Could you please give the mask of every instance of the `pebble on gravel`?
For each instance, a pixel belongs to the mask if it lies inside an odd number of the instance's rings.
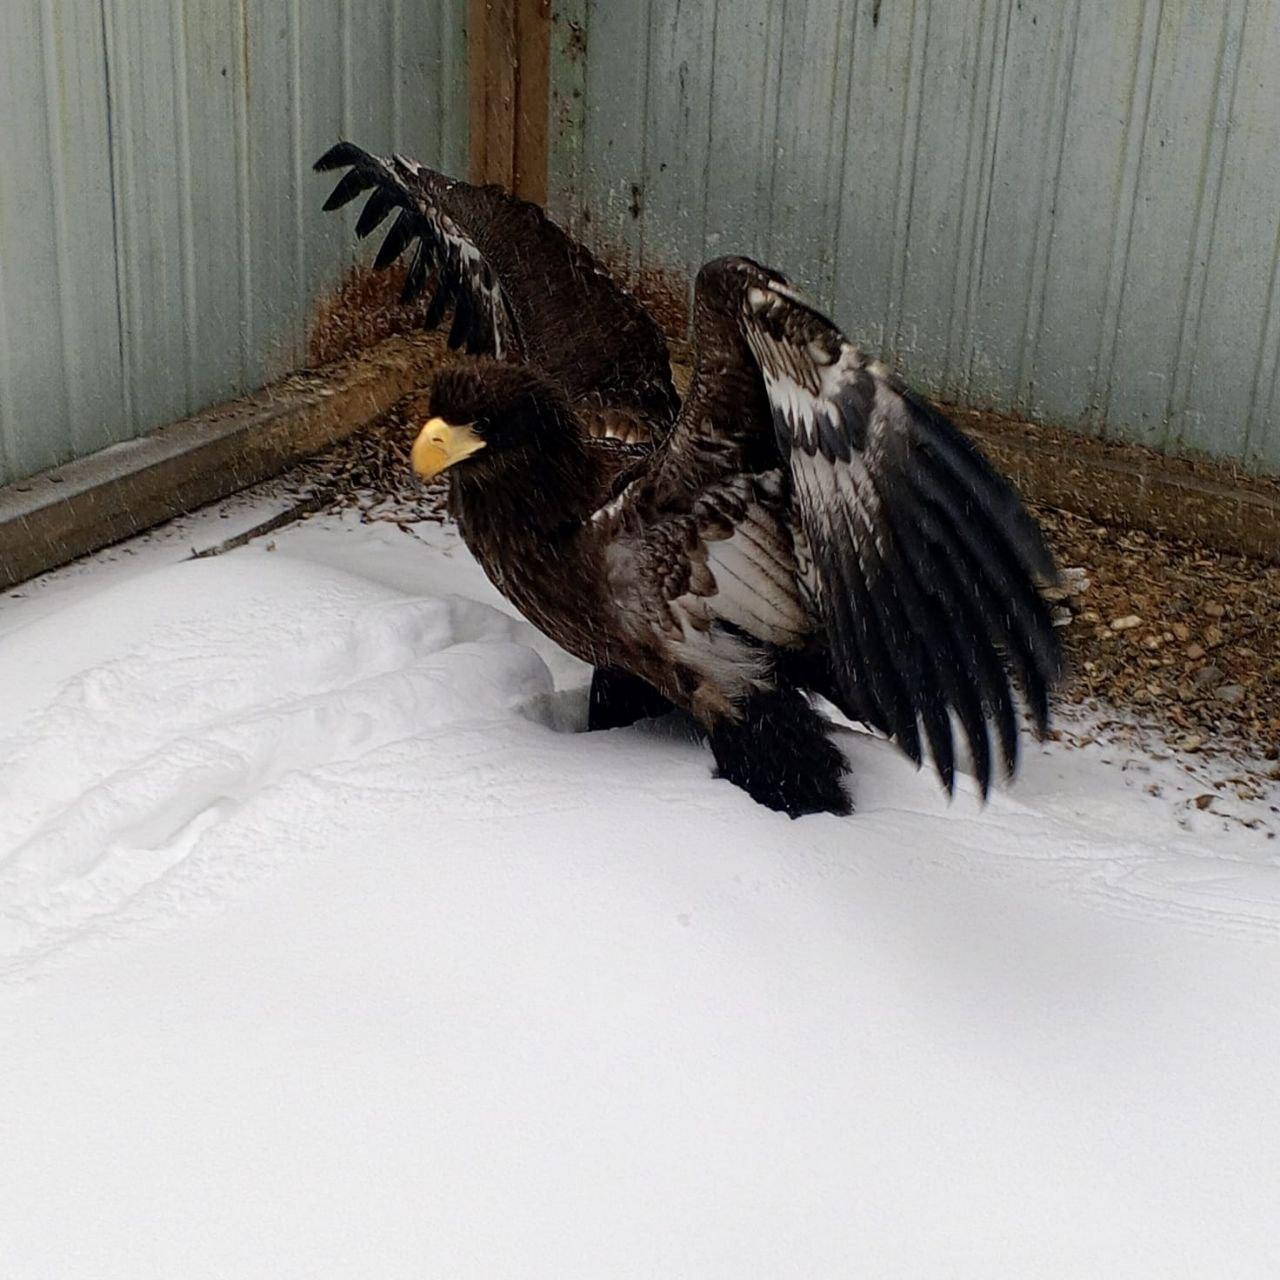
[[[1060,563],[1084,568],[1090,584],[1086,601],[1071,600],[1078,624],[1060,631],[1069,652],[1069,680],[1063,696],[1071,701],[1139,710],[1143,723],[1158,728],[1184,752],[1230,753],[1258,762],[1280,743],[1280,566],[1186,542],[1177,542],[1142,531],[1118,528],[1053,508],[1037,507],[1036,513]],[[1129,618],[1141,619],[1142,631],[1132,638],[1112,627]],[[1167,637],[1163,644],[1146,644],[1147,637]]]

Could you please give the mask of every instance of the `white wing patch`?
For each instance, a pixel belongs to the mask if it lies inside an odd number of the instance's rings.
[[[816,447],[817,413],[822,411],[823,402],[816,400],[812,393],[798,383],[788,375],[783,373],[772,376],[766,375],[766,385],[771,404],[787,421],[792,436],[811,451]]]
[[[462,232],[452,218],[434,206],[428,206],[423,209],[424,216],[442,242],[456,269],[465,281],[463,287],[469,290],[488,322],[492,335],[495,358],[501,359],[508,347],[507,312],[505,296],[479,250]]]
[[[801,351],[776,341],[761,329],[750,326],[745,335],[763,377],[772,408],[787,424],[792,441],[810,452],[816,449],[823,428],[832,433],[844,430],[836,400],[850,378],[868,370],[878,377],[887,372],[876,362],[874,367],[868,365],[856,348],[846,343],[842,344],[838,358],[810,343]]]
[[[417,241],[408,277],[415,297],[425,284],[428,270],[438,271],[437,296],[446,283],[455,308],[455,326],[465,315],[467,322],[457,334],[470,342],[476,334],[476,321],[499,359],[515,345],[512,316],[507,299],[479,248],[437,203],[440,196],[455,185],[399,153],[384,158],[341,142],[316,164],[322,171],[342,166],[350,169],[324,207],[337,209],[366,190],[373,192],[366,204],[356,231],[363,237],[373,232],[396,207],[403,210],[380,250],[375,265],[386,266]]]
[[[592,525],[601,528],[608,528],[614,525],[619,519],[625,507],[639,484],[639,481],[633,481],[616,496],[595,511],[590,518]]]
[[[785,646],[797,645],[812,627],[798,594],[796,580],[797,570],[793,554],[778,541],[772,518],[753,510],[736,528],[731,537],[706,543],[706,562],[715,584],[715,593],[707,602],[716,616],[769,643]]]
[[[765,331],[752,327],[746,335],[763,376],[771,406],[787,427],[792,444],[791,471],[796,488],[805,494],[805,508],[824,523],[823,534],[838,541],[847,535],[863,553],[874,547],[883,556],[887,551],[881,499],[863,451],[850,443],[838,400],[851,379],[869,372],[874,379],[874,409],[865,445],[876,447],[875,421],[887,421],[899,411],[900,400],[886,380],[888,372],[879,361],[867,362],[853,345],[842,341],[836,360],[823,351],[821,364],[801,365],[794,349],[775,341]],[[818,445],[824,431],[833,438],[844,438],[849,458],[827,456]],[[779,288],[770,291],[794,300],[792,292]],[[750,292],[766,300],[770,293],[756,288]],[[811,358],[814,354],[812,341],[804,351]]]

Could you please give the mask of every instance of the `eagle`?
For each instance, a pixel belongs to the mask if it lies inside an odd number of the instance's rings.
[[[709,745],[718,773],[765,807],[791,815],[850,812],[849,763],[834,743],[824,703],[890,738],[918,768],[927,754],[944,789],[954,791],[961,743],[983,798],[998,767],[1013,777],[1024,719],[1043,737],[1063,657],[1041,589],[1057,576],[1044,537],[1014,490],[955,425],[877,359],[859,349],[779,272],[743,256],[719,257],[700,268],[693,293],[693,376],[683,399],[676,393],[666,338],[640,302],[538,207],[496,187],[455,180],[398,155],[383,158],[341,141],[316,162],[318,172],[345,170],[324,207],[334,210],[368,192],[355,229],[362,239],[393,218],[374,262],[381,269],[407,256],[404,300],[430,293],[427,327],[452,316],[447,342],[474,357],[437,370],[410,457],[422,479],[448,472],[451,510],[467,546],[499,591],[534,625],[594,669],[587,727],[612,728],[676,708],[690,715]]]

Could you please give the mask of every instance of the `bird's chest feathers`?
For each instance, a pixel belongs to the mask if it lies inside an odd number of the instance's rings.
[[[600,574],[587,563],[582,537],[563,531],[542,529],[530,520],[528,512],[511,512],[479,495],[455,494],[454,511],[464,541],[492,583],[528,620],[575,655],[591,662],[601,661],[609,641],[602,632],[597,597]]]

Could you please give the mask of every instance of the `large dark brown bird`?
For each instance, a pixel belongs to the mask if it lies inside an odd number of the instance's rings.
[[[1042,535],[1013,490],[954,425],[848,340],[779,274],[743,257],[721,258],[702,267],[695,287],[693,380],[682,404],[674,390],[666,341],[646,310],[537,207],[490,187],[458,182],[397,156],[385,160],[340,142],[315,167],[347,170],[325,207],[331,210],[371,191],[356,227],[362,237],[396,215],[375,262],[384,267],[410,251],[405,297],[433,289],[429,325],[454,312],[449,341],[479,357],[438,372],[412,460],[424,478],[449,469],[452,508],[464,540],[493,582],[528,619],[594,668],[590,727],[610,727],[675,706],[691,714],[706,733],[720,773],[769,807],[789,813],[848,812],[847,767],[810,695],[823,695],[849,717],[883,731],[918,765],[926,747],[945,788],[954,788],[957,724],[984,796],[997,755],[1012,776],[1018,751],[1017,691],[1035,729],[1043,734],[1061,653],[1038,586],[1055,575]]]

